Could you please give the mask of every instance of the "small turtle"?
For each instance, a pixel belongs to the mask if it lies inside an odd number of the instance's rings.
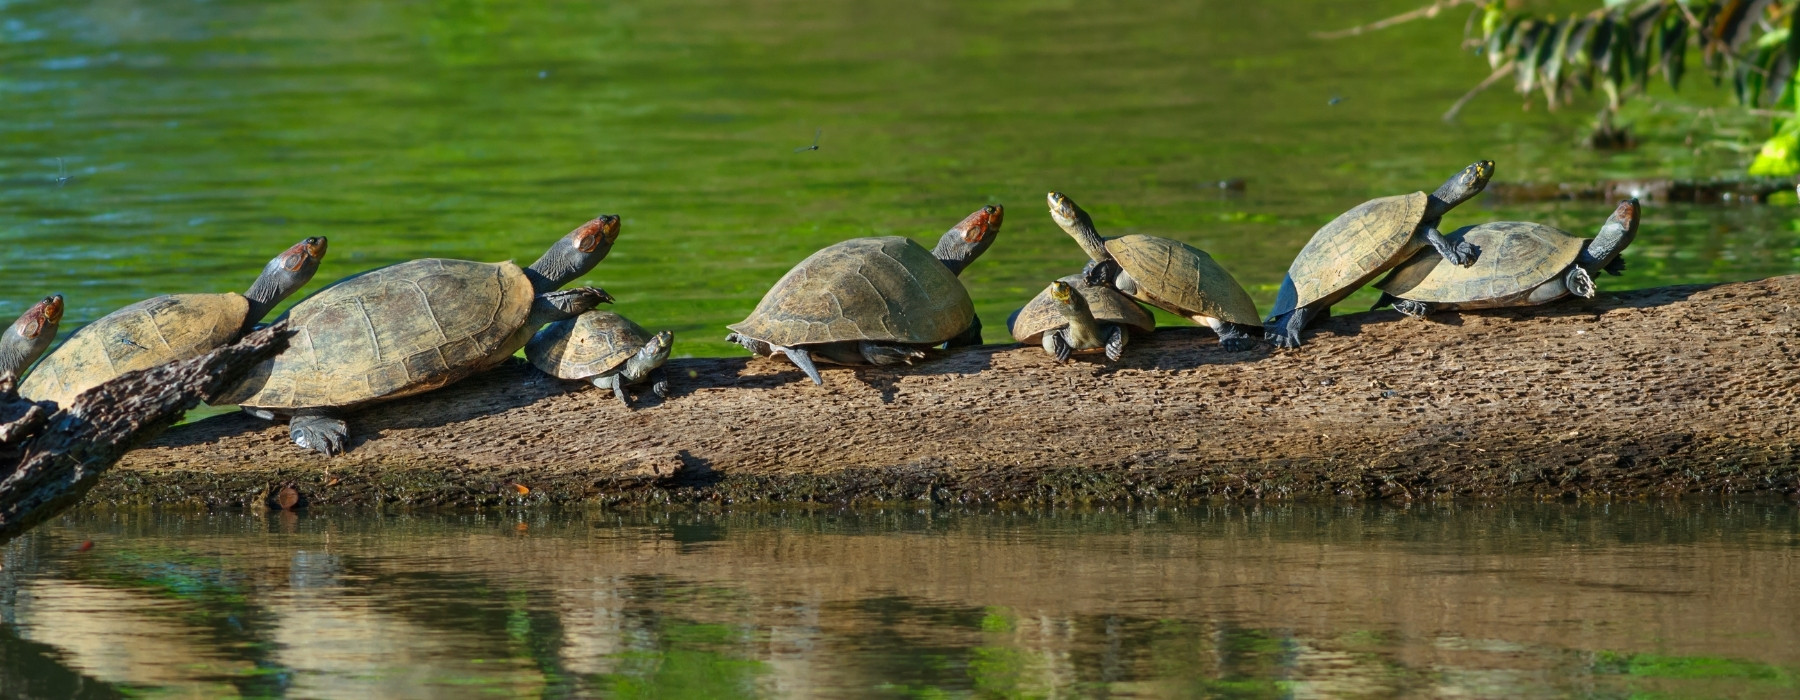
[[[348,408],[431,391],[502,363],[523,347],[541,325],[578,315],[613,299],[601,289],[558,289],[584,274],[604,258],[619,234],[619,217],[608,215],[591,220],[560,239],[526,270],[511,262],[487,263],[435,258],[403,262],[346,278],[297,303],[284,316],[294,334],[285,350],[253,367],[239,384],[227,390],[217,402],[237,404],[247,412],[266,419],[288,416],[290,437],[298,446],[331,455],[345,450],[348,426],[339,416]]]
[[[1437,310],[1475,309],[1538,305],[1570,296],[1592,297],[1596,291],[1593,276],[1603,270],[1614,275],[1622,274],[1626,265],[1620,254],[1636,237],[1640,208],[1636,198],[1621,202],[1593,239],[1583,239],[1546,225],[1524,222],[1493,222],[1461,229],[1448,236],[1451,241],[1475,245],[1482,253],[1475,265],[1467,267],[1442,264],[1443,259],[1433,250],[1422,251],[1375,286],[1385,292],[1375,308],[1391,303],[1396,310],[1418,318]]]
[[[20,386],[21,395],[66,406],[79,394],[125,373],[197,357],[232,342],[256,326],[268,312],[311,280],[328,248],[327,238],[310,236],[269,261],[245,293],[181,294],[159,296],[123,307],[81,328],[39,364]]]
[[[946,343],[951,347],[981,343],[979,319],[958,274],[995,241],[1005,215],[1000,205],[989,205],[975,212],[944,234],[932,252],[906,237],[855,238],[821,249],[798,264],[771,288],[748,318],[732,326],[726,341],[738,343],[758,356],[784,355],[817,384],[824,384],[814,360],[842,365],[894,365],[925,357],[924,349]]]
[[[1090,285],[1109,287],[1131,297],[1211,328],[1219,336],[1221,347],[1232,352],[1253,348],[1255,334],[1260,333],[1258,312],[1253,301],[1233,276],[1203,251],[1175,240],[1145,235],[1130,235],[1107,239],[1100,237],[1089,215],[1064,194],[1052,191],[1047,195],[1051,218],[1083,248],[1092,261],[1083,276]]]
[[[1328,317],[1331,306],[1427,246],[1455,265],[1466,266],[1474,263],[1480,253],[1466,244],[1447,241],[1437,228],[1445,212],[1483,191],[1494,171],[1493,161],[1482,160],[1469,165],[1430,194],[1419,192],[1370,200],[1342,214],[1316,232],[1294,260],[1282,284],[1270,316],[1265,320],[1265,338],[1281,347],[1300,347],[1302,330],[1318,320]]]
[[[33,305],[0,334],[0,380],[15,381],[45,351],[55,338],[64,308],[64,301],[61,295],[51,295]]]
[[[667,376],[662,368],[672,349],[673,333],[665,330],[652,335],[636,323],[612,311],[591,310],[575,318],[552,323],[536,334],[526,347],[526,356],[537,368],[554,377],[569,380],[585,380],[602,389],[611,389],[620,401],[630,407],[630,398],[624,388],[649,380],[653,394],[666,398],[669,392]]]
[[[1103,351],[1109,360],[1118,361],[1133,329],[1146,334],[1155,330],[1154,317],[1131,299],[1110,288],[1087,285],[1080,275],[1071,275],[1053,282],[1047,288],[1009,318],[1009,329],[1017,342],[1025,344],[1041,343],[1046,351],[1060,362],[1068,360],[1073,353]]]

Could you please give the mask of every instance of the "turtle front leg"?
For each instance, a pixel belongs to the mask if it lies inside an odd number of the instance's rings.
[[[596,387],[605,390],[611,390],[618,399],[629,408],[631,406],[629,396],[624,387],[624,383],[618,374],[591,377],[590,382]]]
[[[1211,328],[1218,335],[1222,349],[1231,352],[1247,351],[1255,347],[1255,342],[1251,333],[1253,327],[1227,322],[1216,318],[1200,316],[1193,319]]]
[[[1479,255],[1479,249],[1466,241],[1460,241],[1453,244],[1434,227],[1424,227],[1424,238],[1439,254],[1446,261],[1459,266],[1467,267],[1473,264]]]
[[[1395,310],[1405,315],[1416,318],[1423,318],[1434,311],[1435,307],[1432,303],[1397,298],[1393,298],[1392,305]]]
[[[1114,281],[1122,269],[1117,261],[1110,259],[1102,261],[1091,261],[1084,267],[1083,276],[1085,283],[1091,287],[1113,287]]]
[[[858,349],[863,359],[869,364],[877,366],[891,366],[903,364],[910,364],[915,359],[921,359],[926,356],[925,352],[914,347],[905,345],[880,343],[868,341],[859,341]]]
[[[798,367],[817,385],[823,385],[822,377],[812,360],[808,351],[799,348],[780,346],[772,346],[774,350],[782,354]]]
[[[945,349],[953,349],[959,347],[973,346],[982,344],[983,340],[981,331],[982,327],[980,320],[977,316],[968,328],[944,344]]]
[[[1072,355],[1072,347],[1065,337],[1066,329],[1057,329],[1045,333],[1042,338],[1042,344],[1046,352],[1052,356],[1058,363],[1067,362]]]
[[[327,414],[296,415],[291,419],[289,428],[292,441],[301,448],[314,450],[330,456],[345,452],[347,448],[347,422]]]
[[[1297,348],[1302,345],[1301,334],[1316,313],[1314,309],[1300,306],[1282,317],[1276,317],[1274,321],[1265,327],[1265,339],[1279,347],[1288,348]]]
[[[1105,345],[1105,355],[1111,361],[1116,362],[1120,360],[1125,347],[1129,341],[1129,330],[1124,325],[1111,325],[1107,334],[1107,341]]]
[[[651,383],[651,392],[660,398],[665,399],[669,397],[671,391],[667,374],[663,368],[659,367],[649,374],[648,377]]]

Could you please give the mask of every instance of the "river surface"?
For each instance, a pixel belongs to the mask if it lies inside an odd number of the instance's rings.
[[[979,512],[920,509],[723,514],[503,513],[430,515],[78,513],[62,517],[0,550],[0,693],[10,697],[495,697],[1018,697],[1406,697],[1779,698],[1800,694],[1800,510],[1788,503],[1671,503],[1600,505],[1524,504],[1425,506],[1208,506],[1126,511]]]
[[[1309,37],[1415,7],[1419,0],[1242,2],[1071,2],[626,0],[618,2],[127,0],[0,0],[0,315],[9,318],[52,290],[69,296],[65,333],[124,304],[162,292],[243,290],[268,258],[307,235],[328,235],[332,249],[313,286],[375,266],[423,256],[530,262],[557,236],[599,212],[621,213],[625,232],[609,258],[584,280],[614,293],[619,311],[653,329],[674,329],[677,355],[731,355],[723,325],[742,319],[774,280],[810,252],[846,237],[899,234],[929,241],[984,203],[1009,207],[1001,241],[965,274],[991,342],[1003,342],[1006,314],[1085,259],[1045,213],[1044,193],[1061,189],[1092,212],[1103,233],[1173,236],[1212,252],[1267,308],[1290,260],[1314,229],[1367,197],[1432,188],[1473,159],[1495,158],[1501,180],[1541,182],[1666,175],[1700,177],[1739,171],[1748,154],[1714,145],[1734,127],[1693,109],[1727,102],[1697,77],[1679,97],[1660,89],[1642,149],[1617,155],[1576,149],[1597,101],[1550,113],[1502,89],[1483,94],[1451,125],[1438,115],[1489,72],[1485,60],[1458,51],[1463,13],[1334,42]],[[1743,279],[1800,271],[1800,239],[1792,207],[1650,206],[1626,277],[1601,280],[1606,289]],[[1496,205],[1477,199],[1445,221],[1451,227],[1500,218],[1538,220],[1592,236],[1610,203]],[[1247,183],[1240,197],[1215,185],[1236,177]],[[1362,309],[1375,297],[1365,293],[1344,305]]]

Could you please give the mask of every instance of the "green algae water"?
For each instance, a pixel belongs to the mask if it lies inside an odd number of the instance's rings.
[[[308,292],[354,271],[422,256],[531,261],[557,236],[599,212],[624,216],[624,234],[608,261],[584,279],[615,294],[618,310],[650,328],[676,331],[676,355],[741,354],[721,339],[785,270],[814,250],[846,237],[897,234],[928,241],[984,203],[1009,207],[1002,239],[965,274],[992,343],[1003,341],[1006,314],[1085,260],[1045,214],[1044,193],[1061,189],[1092,212],[1103,233],[1173,236],[1212,252],[1267,308],[1290,259],[1316,227],[1367,197],[1430,188],[1478,157],[1498,160],[1501,181],[1735,173],[1749,155],[1719,148],[1692,153],[1683,132],[1705,145],[1720,126],[1709,117],[1642,115],[1655,131],[1640,150],[1615,155],[1576,149],[1590,110],[1520,111],[1520,99],[1500,89],[1475,100],[1454,125],[1438,115],[1488,72],[1484,61],[1458,52],[1460,15],[1333,42],[1309,37],[1411,8],[1416,0],[1249,2],[817,2],[672,0],[583,3],[184,0],[164,3],[0,0],[0,316],[10,318],[50,291],[68,295],[64,334],[124,304],[162,292],[242,290],[268,258],[307,235],[328,235],[332,251]],[[1606,289],[1742,279],[1800,271],[1800,236],[1792,207],[1650,206],[1626,277],[1601,280]],[[1497,206],[1477,199],[1446,219],[1453,226],[1500,218],[1539,220],[1590,236],[1612,208],[1607,202]],[[1720,101],[1698,81],[1674,100]],[[1215,183],[1243,178],[1241,195]]]
[[[1800,511],[1790,503],[1676,503],[1598,505],[1520,504],[1427,506],[1213,506],[1117,511],[982,512],[932,509],[731,513],[209,514],[85,511],[61,517],[0,550],[0,694],[9,697],[527,697],[698,698],[1387,697],[1785,698],[1800,689]]]

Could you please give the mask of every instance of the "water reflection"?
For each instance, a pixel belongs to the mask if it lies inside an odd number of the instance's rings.
[[[66,517],[6,547],[0,592],[0,690],[17,695],[106,697],[121,692],[206,696],[389,697],[535,696],[1032,697],[1079,695],[1274,697],[1506,696],[1662,692],[1775,697],[1792,694],[1800,655],[1800,512],[1788,504],[1675,504],[1597,506],[1519,505],[1412,508],[1301,506],[1032,513],[911,510],[820,512],[363,516],[195,515],[95,511]]]

